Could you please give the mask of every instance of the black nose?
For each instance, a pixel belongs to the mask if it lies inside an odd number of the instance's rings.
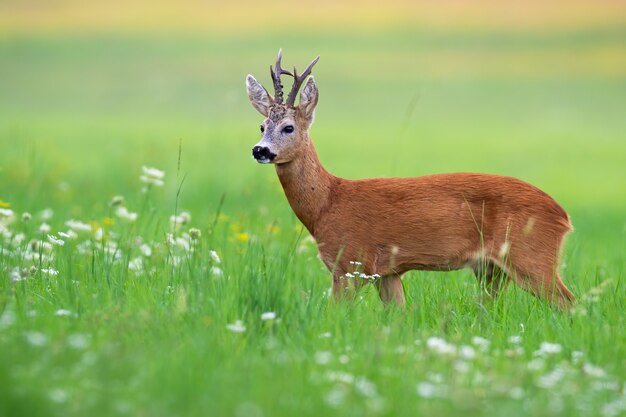
[[[254,146],[252,150],[252,154],[255,159],[259,161],[266,160],[272,161],[276,156],[276,154],[272,153],[268,147]]]

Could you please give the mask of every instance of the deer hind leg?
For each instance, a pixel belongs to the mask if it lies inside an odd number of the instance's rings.
[[[386,307],[394,303],[403,308],[405,307],[405,300],[404,289],[402,285],[401,275],[394,274],[379,278],[375,283],[379,293],[380,298]]]
[[[571,291],[565,286],[556,270],[556,258],[551,258],[543,261],[539,260],[531,261],[525,263],[513,265],[514,275],[515,282],[521,287],[539,298],[545,299],[561,309],[565,309],[572,305],[575,301],[575,297]]]
[[[486,261],[478,262],[473,268],[474,273],[479,282],[481,289],[481,293],[486,294],[493,299],[497,297],[506,287],[510,281],[510,276],[504,271],[505,270],[491,261],[487,260]]]

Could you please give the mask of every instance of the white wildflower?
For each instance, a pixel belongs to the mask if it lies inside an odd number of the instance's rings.
[[[545,363],[544,359],[540,358],[536,358],[528,362],[527,367],[530,370],[540,370],[544,368],[545,367]]]
[[[508,342],[512,344],[517,344],[521,343],[522,337],[518,335],[513,335],[508,338]]]
[[[0,224],[4,225],[8,225],[14,221],[15,219],[15,215],[13,211],[13,210],[8,209],[4,208],[0,208]]]
[[[28,331],[23,334],[30,345],[39,347],[43,346],[47,344],[47,337],[43,333],[35,331]]]
[[[210,250],[209,254],[214,263],[221,263],[221,260],[219,256],[215,250]]]
[[[459,360],[458,360],[453,363],[454,370],[460,373],[465,373],[469,372],[470,368],[470,367],[467,362]]]
[[[163,186],[164,184],[163,179],[165,175],[164,171],[154,168],[143,166],[142,169],[142,175],[140,176],[140,180],[145,183],[150,185]]]
[[[371,381],[364,377],[360,377],[356,379],[354,386],[357,392],[366,397],[374,397],[378,395],[377,389],[375,384]]]
[[[606,376],[606,372],[601,368],[593,365],[590,363],[585,363],[582,368],[584,372],[588,375],[592,377],[599,378]]]
[[[7,308],[4,311],[0,317],[0,330],[7,328],[11,326],[15,323],[16,319],[15,313],[11,310]]]
[[[39,231],[42,233],[46,233],[46,234],[50,232],[51,228],[48,224],[44,222],[39,227]]]
[[[77,220],[71,219],[67,221],[64,224],[72,230],[76,232],[92,232],[92,226],[86,223]]]
[[[324,332],[319,335],[320,338],[329,338],[333,335],[329,332]]]
[[[459,354],[462,358],[467,359],[474,359],[476,355],[475,351],[473,347],[466,345],[464,345],[460,347]]]
[[[71,316],[72,314],[73,313],[69,310],[65,309],[59,309],[55,311],[55,315],[58,316]]]
[[[28,251],[24,254],[23,259],[24,261],[30,263],[41,263],[43,264],[48,263],[52,261],[52,258],[48,255],[44,253],[35,253]],[[47,242],[44,242],[51,247],[52,245]]]
[[[182,212],[178,215],[174,215],[170,216],[170,220],[169,218],[171,228],[175,231],[177,231],[181,226],[187,224],[190,220],[191,222],[191,215],[187,212],[183,211],[185,212]]]
[[[338,357],[340,363],[345,365],[345,364],[349,363],[350,359],[348,356],[344,354],[345,355],[340,355],[339,358]]]
[[[190,228],[189,231],[189,235],[193,241],[200,239],[201,235],[201,230],[197,228]]]
[[[210,274],[216,277],[220,277],[223,276],[223,270],[216,266],[214,266],[210,268]]]
[[[116,209],[116,214],[120,219],[125,220],[130,222],[134,222],[137,218],[138,214],[134,212],[130,212],[126,207],[122,206],[121,206]]]
[[[428,348],[437,352],[441,354],[453,354],[456,352],[456,348],[454,345],[450,344],[443,339],[438,337],[430,337],[426,343]]]
[[[50,267],[51,268],[45,268],[41,269],[41,272],[45,274],[53,276],[57,276],[59,273],[59,271],[55,269]]]
[[[536,356],[541,356],[549,354],[557,354],[561,352],[563,347],[559,344],[546,342],[542,342],[539,349],[533,353]]]
[[[330,371],[326,373],[326,378],[328,381],[335,382],[341,382],[348,385],[354,383],[355,379],[354,375],[350,374],[351,373],[343,372]]]
[[[77,252],[81,255],[88,255],[92,253],[92,243],[89,239],[78,244],[76,247]]]
[[[563,368],[557,367],[552,371],[545,375],[539,377],[537,381],[537,385],[542,388],[548,389],[553,387],[563,379],[565,372]]]
[[[275,312],[263,312],[261,316],[261,320],[266,321],[271,320],[275,320],[277,316]]]
[[[65,242],[61,239],[60,239],[53,235],[48,234],[47,237],[49,242],[55,245],[60,246],[64,246]]]
[[[602,415],[605,417],[616,417],[622,414],[622,412],[626,410],[626,395],[622,395],[621,397],[611,402],[604,404],[602,408]]]
[[[581,360],[583,358],[584,354],[583,352],[579,351],[573,351],[571,355],[572,359],[573,362],[577,362]]]
[[[346,398],[348,395],[348,388],[342,384],[338,384],[328,392],[324,398],[326,404],[331,407],[338,408],[344,403]]]
[[[0,221],[0,235],[2,235],[3,236],[5,240],[10,240],[12,236],[12,233],[3,222]]]
[[[88,347],[90,340],[89,335],[78,333],[68,336],[67,341],[68,346],[74,349],[84,349]]]
[[[22,221],[25,222],[29,222],[32,218],[32,214],[28,212],[24,212],[22,215]]]
[[[141,257],[137,257],[131,260],[130,259],[128,266],[129,270],[131,270],[135,272],[141,272],[143,269],[143,260]]]
[[[110,202],[110,205],[114,207],[120,206],[124,204],[124,197],[120,195],[117,195],[113,197]]]
[[[44,242],[43,240],[31,240],[29,243],[30,250],[34,252],[52,253],[53,247],[52,243],[48,242]],[[34,254],[37,255],[38,257],[38,254]]]
[[[235,333],[242,333],[246,331],[246,327],[245,326],[241,320],[236,320],[235,322],[226,325],[226,328],[231,331]]]
[[[116,257],[114,258],[119,258],[121,255],[121,253],[118,249],[117,243],[114,241],[110,240],[105,243],[104,248],[104,252],[110,255],[114,255]]]
[[[13,282],[18,282],[26,279],[26,276],[23,276],[21,273],[20,269],[16,267],[17,268],[12,269],[10,273],[9,272],[10,281]]]
[[[429,382],[422,382],[417,385],[417,394],[421,397],[426,398],[430,398],[434,397],[437,393],[437,387],[433,384]]]
[[[143,256],[148,257],[150,257],[152,254],[152,249],[149,245],[144,243],[144,244],[141,245],[139,249]]]
[[[317,364],[324,365],[328,364],[331,361],[332,357],[332,353],[327,351],[319,351],[315,353],[314,358],[314,359]]]
[[[62,389],[58,388],[56,388],[49,391],[48,395],[51,401],[58,403],[62,403],[68,400],[68,395],[66,391]]]
[[[18,233],[13,236],[13,243],[15,246],[19,246],[26,238],[26,235],[23,233]]]
[[[176,237],[175,239],[176,245],[183,249],[183,250],[188,251],[190,250],[190,244],[188,240],[182,237]]]
[[[50,220],[53,217],[54,213],[52,209],[48,208],[39,213],[39,218],[44,221]]]
[[[592,390],[596,391],[600,391],[604,390],[609,391],[618,391],[621,387],[621,383],[616,380],[609,381],[603,380],[605,381],[593,381],[590,386]],[[626,400],[626,386],[624,389],[624,397]]]
[[[472,343],[477,346],[483,351],[487,350],[489,348],[490,342],[490,341],[482,337],[478,336],[474,336],[472,339]]]
[[[95,240],[99,241],[103,241],[102,240],[104,236],[104,232],[102,228],[100,227],[94,232],[94,236]]]
[[[0,208],[0,217],[8,218],[10,217],[14,217],[14,214],[13,210],[5,208]]]

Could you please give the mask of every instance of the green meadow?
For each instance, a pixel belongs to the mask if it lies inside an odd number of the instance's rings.
[[[617,416],[626,414],[626,287],[626,32],[622,25],[546,30],[439,30],[402,26],[350,31],[331,30],[227,34],[182,31],[7,32],[0,37],[0,416],[457,416]],[[262,119],[248,103],[244,79],[249,72],[270,89],[269,67],[282,46],[285,66],[303,67],[317,55],[322,57],[313,71],[321,94],[311,134],[322,162],[331,173],[348,178],[414,176],[440,172],[473,171],[516,176],[547,191],[569,212],[576,231],[567,237],[561,275],[579,301],[571,312],[559,312],[512,285],[493,303],[482,303],[477,282],[469,270],[441,273],[414,271],[406,275],[407,310],[384,309],[373,286],[362,288],[354,302],[337,302],[328,296],[332,278],[318,259],[316,247],[289,207],[272,166],[257,165],[250,156]],[[146,179],[141,167],[157,168]]]

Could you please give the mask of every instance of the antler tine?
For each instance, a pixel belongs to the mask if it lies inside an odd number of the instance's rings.
[[[313,67],[319,60],[320,56],[317,56],[308,66],[301,75],[298,75],[295,66],[293,71],[294,82],[291,90],[288,96],[286,104],[289,107],[293,107],[294,105],[297,94],[302,84],[310,74]]]
[[[278,104],[282,104],[283,99],[282,84],[280,78],[280,76],[284,74],[287,75],[292,76],[294,75],[290,72],[281,68],[282,50],[280,48],[277,59],[275,71],[270,64],[270,71],[271,77],[273,81],[275,94],[275,102]]]

